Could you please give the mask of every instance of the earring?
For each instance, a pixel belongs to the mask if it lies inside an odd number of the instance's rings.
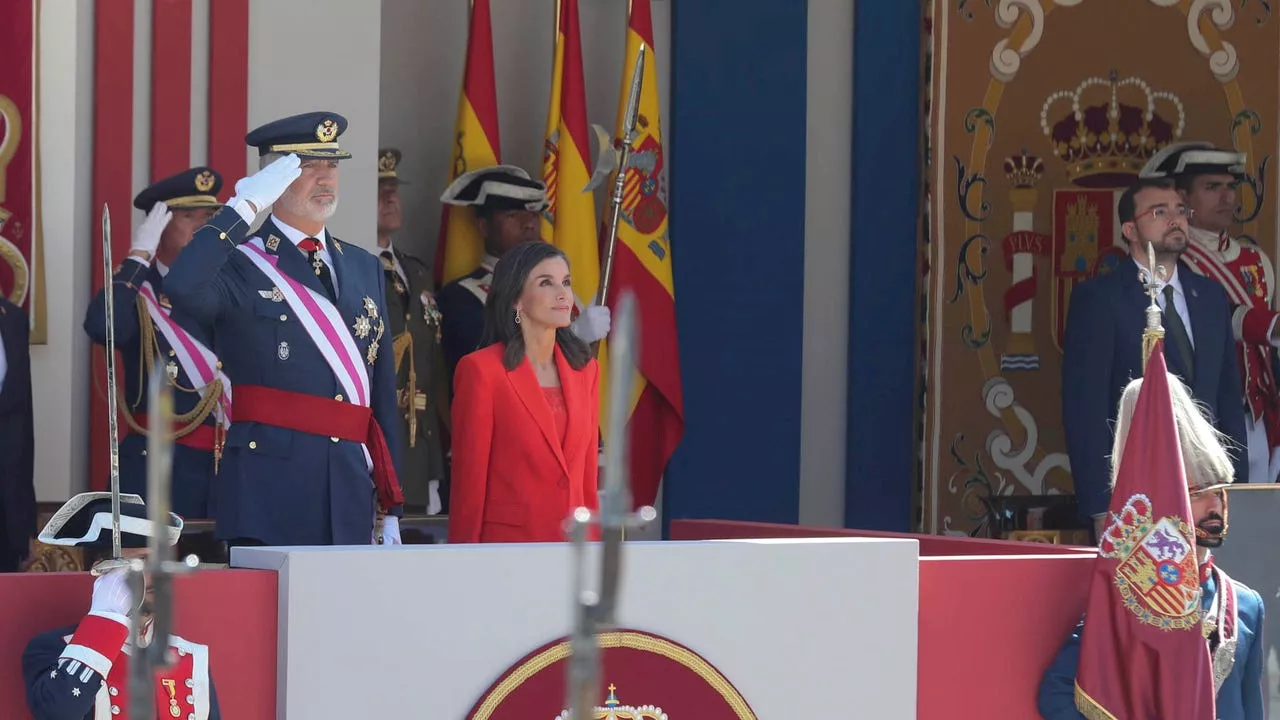
[[[515,312],[514,320],[516,324],[521,324],[521,315],[518,307]]]

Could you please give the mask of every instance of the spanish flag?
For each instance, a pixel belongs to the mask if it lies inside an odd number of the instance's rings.
[[[494,67],[490,4],[489,0],[472,0],[466,62],[454,136],[451,141],[452,159],[445,187],[464,172],[498,164],[501,156]],[[443,205],[434,265],[434,280],[437,288],[471,272],[481,264],[483,257],[483,241],[476,227],[473,207]]]
[[[632,491],[637,506],[654,503],[665,467],[683,435],[684,428],[670,240],[668,234],[666,171],[660,126],[660,109],[654,55],[650,0],[633,0],[630,8],[616,138],[624,139],[626,109],[638,51],[646,47],[636,129],[627,167],[617,170],[625,173],[623,199],[609,293],[605,301],[614,311],[624,289],[635,293],[638,312],[638,375],[628,422]],[[607,354],[603,343],[600,351],[601,387],[607,387]],[[607,393],[602,393],[602,418],[608,418]],[[616,174],[607,186],[612,189]]]
[[[553,73],[543,155],[543,180],[547,187],[548,208],[542,215],[541,238],[563,250],[569,259],[577,304],[580,308],[593,303],[599,286],[600,265],[594,195],[582,192],[591,177],[589,141],[579,17],[578,0],[561,0],[557,4],[557,33],[554,52]]]

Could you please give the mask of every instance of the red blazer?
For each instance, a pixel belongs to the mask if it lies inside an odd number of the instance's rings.
[[[502,362],[504,347],[500,342],[462,357],[455,371],[455,395],[451,408],[453,422],[451,491],[448,530],[449,543],[502,542],[553,542],[566,540],[565,521],[577,506],[598,510],[597,479],[598,474],[599,368],[594,358],[581,371],[570,368],[557,345],[555,355],[568,415],[563,450],[553,414],[527,358],[514,371],[508,372]]]

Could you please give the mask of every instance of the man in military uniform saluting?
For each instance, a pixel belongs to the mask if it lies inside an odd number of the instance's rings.
[[[216,535],[230,544],[307,545],[368,544],[375,539],[375,518],[386,514],[377,541],[398,544],[403,498],[399,480],[399,421],[381,261],[367,251],[334,238],[324,227],[338,203],[339,161],[350,157],[337,142],[347,126],[346,118],[331,112],[312,112],[277,120],[249,132],[245,142],[258,149],[262,170],[237,182],[233,199],[196,236],[169,274],[169,293],[174,305],[214,330],[217,351],[235,388],[234,411],[220,470]],[[271,214],[251,237],[244,239],[256,214],[271,208]]]
[[[443,319],[443,345],[450,378],[460,358],[480,347],[484,325],[483,310],[496,262],[508,250],[521,242],[541,241],[539,213],[547,207],[546,186],[519,167],[508,165],[496,165],[462,174],[451,183],[442,196],[442,202],[453,205],[474,206],[478,228],[484,240],[485,255],[480,266],[471,273],[442,287],[438,299]],[[610,312],[607,306],[591,305],[583,309],[570,328],[586,342],[593,343],[606,337],[610,328]]]
[[[399,177],[398,169],[402,156],[398,149],[385,148],[379,151],[378,176],[378,245],[385,276],[389,334],[393,338],[398,406],[402,415],[403,461],[402,485],[407,509],[434,515],[441,512],[444,475],[441,427],[448,428],[449,391],[441,345],[441,315],[434,296],[429,290],[430,274],[425,263],[392,244],[392,235],[402,227],[402,213],[398,188],[408,182]]]
[[[173,309],[165,290],[169,271],[194,234],[222,206],[216,196],[222,185],[221,177],[208,167],[195,167],[154,183],[136,195],[133,207],[149,213],[134,235],[128,255],[113,276],[114,341],[121,354],[125,393],[119,402],[130,433],[119,442],[121,491],[146,497],[146,434],[151,430],[147,413],[147,381],[155,364],[162,364],[174,389],[175,414],[172,495],[174,512],[186,518],[208,518],[216,513],[211,500],[230,399],[230,387],[211,348],[210,334],[189,315]],[[105,291],[100,291],[91,302],[84,318],[84,329],[95,344],[106,345]]]

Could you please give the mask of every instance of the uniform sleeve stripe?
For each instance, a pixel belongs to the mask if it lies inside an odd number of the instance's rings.
[[[71,644],[62,653],[61,657],[77,660],[104,678],[109,677],[113,662],[97,651],[81,645]]]
[[[80,623],[61,657],[77,660],[91,667],[105,678],[109,673],[114,660],[119,654],[128,636],[129,628],[126,617],[116,613],[98,612],[90,612]]]

